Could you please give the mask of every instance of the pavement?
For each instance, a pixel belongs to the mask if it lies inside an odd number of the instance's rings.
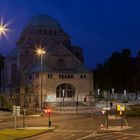
[[[52,130],[56,127],[26,127],[22,128],[24,127],[20,127],[15,129],[21,129],[19,130],[24,129],[25,129],[32,130],[30,129],[35,130],[43,130],[44,129],[48,130]]]
[[[122,126],[122,129],[121,126],[109,126],[108,128],[104,127],[101,128],[100,126],[99,130],[96,131],[99,132],[109,132],[114,131],[112,132],[116,131],[120,131],[128,129],[131,129],[133,127],[126,126]]]

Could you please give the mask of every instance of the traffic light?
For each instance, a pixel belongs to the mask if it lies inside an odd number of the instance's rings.
[[[47,109],[47,113],[50,113],[52,111],[49,109]]]

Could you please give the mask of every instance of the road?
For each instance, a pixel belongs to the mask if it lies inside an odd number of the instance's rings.
[[[78,130],[54,130],[52,131],[35,137],[24,139],[27,140],[53,140],[51,139],[56,140],[140,140],[140,135],[138,134],[131,134],[119,132],[102,133],[98,133],[90,131],[86,130],[88,131],[82,130],[84,131]]]
[[[104,116],[91,116],[91,114],[51,114],[51,118],[52,126],[53,126],[57,127],[53,130],[37,136],[29,138],[23,139],[26,140],[85,140],[83,139],[88,140],[118,140],[116,139],[123,140],[140,140],[140,125],[139,127],[140,122],[140,118],[138,117],[132,118],[128,118],[128,124],[131,124],[129,125],[134,127],[134,128],[122,131],[123,132],[101,133],[95,133],[98,131],[96,131],[102,123],[104,120]],[[48,117],[44,115],[43,117],[26,117],[25,124],[25,126],[48,126]],[[0,118],[2,121],[0,123],[0,128],[12,128],[14,125],[14,118],[10,116],[6,116],[8,117],[0,117]],[[22,127],[23,121],[22,122],[22,117],[18,117],[17,120],[17,127]]]
[[[84,137],[78,140],[86,139],[84,140],[140,140],[140,135],[138,134],[131,134],[119,132],[113,132],[109,133],[105,133],[101,134],[91,135]]]

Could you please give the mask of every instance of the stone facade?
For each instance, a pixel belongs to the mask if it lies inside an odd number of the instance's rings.
[[[22,106],[26,105],[29,107],[36,107],[41,105],[45,106],[49,103],[53,103],[57,104],[62,102],[66,104],[68,102],[74,103],[75,101],[82,102],[90,102],[94,101],[93,94],[93,75],[92,71],[87,68],[84,64],[83,52],[81,48],[77,46],[72,46],[71,43],[70,36],[66,33],[65,33],[60,24],[56,20],[51,17],[47,15],[38,15],[33,17],[25,27],[20,37],[17,41],[17,46],[9,52],[5,62],[3,81],[3,84],[1,90],[2,93],[7,96],[7,99],[13,104],[20,104],[22,108]],[[43,49],[46,53],[41,56],[37,56],[36,51],[37,48]]]

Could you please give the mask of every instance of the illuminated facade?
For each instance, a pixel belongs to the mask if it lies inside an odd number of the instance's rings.
[[[42,100],[43,107],[49,104],[57,105],[57,104],[65,101],[65,106],[68,103],[74,104],[77,100],[79,102],[88,103],[93,101],[93,76],[92,71],[87,68],[84,64],[83,52],[80,47],[71,45],[70,36],[66,33],[64,31],[58,21],[51,17],[47,15],[42,14],[33,17],[25,27],[17,41],[17,46],[9,52],[5,61],[5,65],[3,73],[3,84],[1,90],[7,97],[7,98],[11,104],[20,104],[21,106],[26,105],[31,108],[33,107],[40,106]],[[42,57],[42,68],[41,65],[40,57],[36,55],[35,50],[38,48],[43,48],[46,53]]]

